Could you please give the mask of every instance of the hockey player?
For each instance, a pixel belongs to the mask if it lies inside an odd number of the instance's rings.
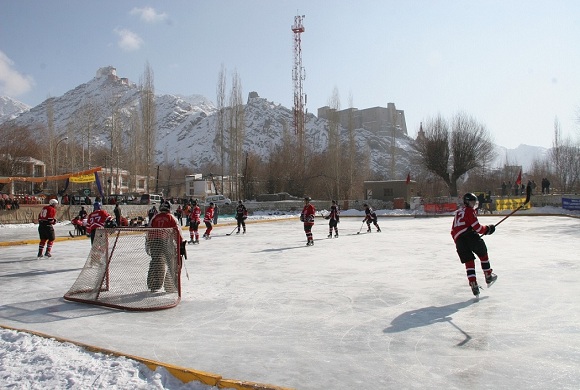
[[[199,234],[198,229],[201,222],[200,214],[201,216],[201,210],[198,204],[197,200],[194,200],[192,204],[192,208],[190,213],[187,218],[189,221],[189,231],[190,239],[189,244],[199,244]]]
[[[371,233],[371,224],[372,222],[377,229],[377,232],[381,232],[381,230],[378,224],[378,218],[375,211],[366,203],[362,205],[365,209],[365,217],[362,222],[366,222],[367,226],[367,232]]]
[[[56,223],[56,208],[58,204],[58,200],[54,199],[50,199],[49,204],[43,208],[39,214],[38,220],[39,224],[38,228],[40,241],[37,258],[43,257],[43,251],[46,243],[46,251],[44,256],[51,257],[51,252],[54,240],[55,240],[55,234],[53,225]]]
[[[307,196],[303,199],[305,204],[302,212],[300,216],[300,220],[304,225],[304,230],[306,235],[307,241],[307,246],[311,246],[314,245],[313,235],[312,232],[312,228],[314,224],[315,211],[315,207],[310,203],[311,198]]]
[[[213,228],[214,218],[214,208],[215,206],[213,202],[211,202],[206,210],[204,217],[204,222],[206,226],[206,230],[203,236],[206,240],[211,238],[210,235]]]
[[[147,239],[148,252],[151,256],[151,261],[149,266],[147,282],[148,289],[154,292],[159,290],[164,286],[166,292],[177,292],[178,280],[178,270],[181,269],[181,258],[180,253],[182,249],[182,239],[180,229],[180,225],[177,219],[171,212],[171,204],[167,201],[160,204],[158,213],[151,220],[149,226],[153,228],[174,228],[176,240],[171,240],[155,231],[148,232]],[[171,261],[173,252],[177,252],[177,264]]]
[[[87,222],[87,233],[90,234],[91,244],[93,244],[95,235],[97,231],[97,229],[105,227],[113,222],[113,218],[106,210],[102,209],[99,202],[95,202],[93,212],[88,215]]]
[[[332,204],[330,210],[330,214],[325,217],[325,219],[329,220],[329,231],[328,238],[332,238],[332,233],[334,228],[335,235],[335,238],[338,238],[338,230],[337,225],[339,222],[339,208],[338,208],[336,200],[332,200]]]
[[[480,224],[477,217],[477,197],[472,193],[466,193],[463,197],[464,206],[455,211],[451,234],[455,242],[456,248],[461,262],[465,265],[468,281],[474,295],[479,296],[480,290],[477,282],[475,268],[475,253],[480,260],[482,269],[484,273],[486,282],[489,287],[497,278],[490,265],[487,248],[485,243],[480,235],[488,235],[493,234],[496,227],[492,224],[485,226]]]
[[[247,219],[248,213],[247,209],[241,200],[238,201],[238,205],[236,208],[236,216],[235,216],[237,223],[237,231],[236,235],[240,233],[240,228],[243,227],[243,234],[247,233],[246,232],[246,227],[245,220]]]

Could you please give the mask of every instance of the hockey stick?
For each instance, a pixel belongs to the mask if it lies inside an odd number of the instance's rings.
[[[232,235],[237,228],[237,225],[231,232],[226,234],[226,236],[228,236]]]
[[[358,234],[360,234],[364,225],[365,221],[363,221],[359,230],[357,233]]]
[[[522,204],[514,210],[509,214],[507,215],[497,223],[495,225],[496,227],[501,223],[519,210],[526,205],[530,201],[531,193],[532,189],[530,184],[528,184],[526,188],[526,197],[524,203]]]
[[[182,240],[180,244],[180,255],[182,259],[182,263],[186,273],[187,278],[189,281],[189,276],[187,268],[185,262],[185,260],[187,260],[186,241],[184,241]]]

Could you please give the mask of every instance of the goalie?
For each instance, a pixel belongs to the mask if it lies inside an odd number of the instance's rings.
[[[152,230],[148,232],[146,244],[147,253],[151,256],[147,280],[147,286],[150,291],[155,292],[164,287],[166,292],[178,292],[178,282],[179,270],[181,269],[182,239],[177,219],[171,214],[171,203],[165,202],[159,206],[159,213],[154,216],[150,222],[150,227],[155,228],[171,228],[175,231],[173,237],[169,237],[165,236],[160,232]],[[177,252],[177,256],[172,255]]]

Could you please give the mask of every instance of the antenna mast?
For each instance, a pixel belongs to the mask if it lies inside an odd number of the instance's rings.
[[[305,78],[305,71],[302,65],[301,35],[305,30],[305,29],[302,23],[304,15],[296,15],[294,19],[294,25],[291,27],[294,34],[294,64],[292,74],[294,85],[294,107],[293,109],[295,133],[298,139],[299,147],[302,154],[304,153],[304,137],[305,115],[304,107],[306,102],[306,98],[303,92],[303,81]]]

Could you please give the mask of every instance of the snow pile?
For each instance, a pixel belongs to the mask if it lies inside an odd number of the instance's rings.
[[[89,352],[76,345],[8,329],[0,329],[0,376],[3,388],[54,389],[162,389],[189,390],[209,390],[218,388],[197,382],[183,383],[162,368],[152,371],[142,363],[130,359],[97,353]]]

